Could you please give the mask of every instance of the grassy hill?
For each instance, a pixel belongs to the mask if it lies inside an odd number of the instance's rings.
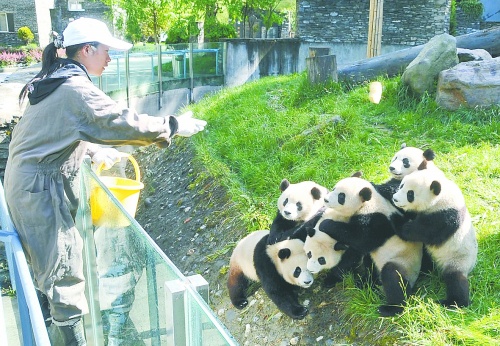
[[[379,184],[390,178],[388,168],[391,158],[404,141],[409,146],[433,149],[437,155],[435,163],[462,188],[477,231],[479,253],[477,265],[470,277],[472,305],[466,309],[448,310],[434,303],[445,296],[444,286],[437,272],[418,278],[416,295],[411,297],[403,315],[393,318],[380,318],[375,310],[384,298],[377,290],[356,288],[351,277],[347,277],[340,297],[331,297],[343,302],[343,318],[351,324],[351,332],[370,335],[377,344],[460,345],[500,345],[500,221],[498,215],[500,204],[500,109],[447,111],[439,108],[430,95],[418,100],[409,99],[398,79],[380,79],[385,89],[379,105],[368,102],[368,87],[364,85],[349,90],[336,83],[319,86],[309,85],[304,74],[281,77],[270,77],[232,89],[226,89],[192,107],[196,115],[208,121],[206,131],[192,138],[196,151],[196,158],[220,182],[227,188],[248,231],[268,228],[275,213],[280,181],[285,178],[293,182],[311,179],[331,189],[338,180],[362,169],[365,178]],[[244,237],[243,233],[234,235],[236,240]]]

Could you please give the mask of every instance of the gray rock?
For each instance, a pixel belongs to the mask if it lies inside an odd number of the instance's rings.
[[[408,86],[411,91],[418,95],[422,95],[426,92],[433,93],[435,90],[435,86],[439,73],[443,70],[448,69],[456,65],[458,61],[455,37],[448,34],[442,34],[434,37],[427,43],[415,59],[407,67],[402,76],[403,83]]]
[[[462,106],[472,108],[479,106],[482,107],[487,107],[495,105],[500,105],[500,57],[488,60],[461,63],[453,68],[442,71],[439,75],[436,102],[442,107],[447,109],[454,110]]]
[[[492,58],[491,54],[487,51],[483,49],[473,49],[473,50],[461,48],[457,48],[457,53],[459,61],[460,62],[479,61],[492,59]]]

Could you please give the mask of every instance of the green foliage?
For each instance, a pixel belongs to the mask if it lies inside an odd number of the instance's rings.
[[[206,42],[218,42],[222,38],[236,38],[237,34],[236,30],[233,25],[229,24],[225,24],[218,21],[214,18],[211,18],[205,22],[204,27],[204,36]]]
[[[484,7],[482,3],[478,0],[456,0],[457,4],[457,6],[461,8],[464,13],[472,20],[477,20],[481,19],[482,16],[484,11]]]
[[[167,32],[167,37],[165,43],[169,44],[188,43],[190,36],[195,36],[199,34],[199,30],[196,23],[194,17],[189,18],[183,18],[173,22]]]
[[[225,89],[193,106],[194,113],[209,122],[205,131],[191,138],[196,147],[197,157],[217,180],[226,186],[235,205],[232,210],[244,220],[247,229],[242,231],[241,238],[249,231],[268,227],[275,213],[279,182],[285,177],[294,182],[311,179],[331,189],[338,180],[362,169],[365,178],[379,184],[390,178],[387,168],[390,160],[402,143],[422,148],[432,148],[437,153],[436,164],[462,188],[477,231],[479,250],[477,265],[470,278],[472,305],[465,309],[449,310],[435,303],[445,295],[445,287],[437,272],[423,276],[417,281],[416,292],[410,299],[403,315],[392,318],[379,318],[375,308],[385,300],[382,292],[368,288],[357,288],[349,279],[343,283],[345,287],[333,290],[331,299],[341,306],[335,316],[351,328],[353,334],[364,335],[375,344],[450,345],[495,345],[500,338],[500,311],[498,251],[500,245],[498,213],[500,206],[500,143],[500,108],[446,110],[439,108],[431,94],[417,100],[409,97],[398,78],[380,80],[384,86],[383,97],[379,105],[368,102],[368,85],[346,87],[335,83],[310,86],[305,74],[265,78],[231,89]]]
[[[27,44],[31,43],[34,39],[34,35],[30,29],[29,27],[25,26],[19,28],[17,34],[18,38],[22,40],[25,44]]]

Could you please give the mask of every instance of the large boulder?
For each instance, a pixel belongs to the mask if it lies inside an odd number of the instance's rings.
[[[448,109],[453,110],[457,109],[461,106],[472,108],[479,106],[482,107],[487,107],[495,105],[500,105],[500,56],[493,59],[461,63],[450,69],[442,71],[439,75],[436,98],[437,103],[442,107]]]
[[[455,37],[448,34],[442,34],[434,37],[426,44],[417,56],[406,68],[402,76],[402,82],[409,87],[410,91],[417,95],[422,95],[426,92],[430,93],[434,92],[439,73],[444,70],[452,67],[458,64],[456,41]]]
[[[487,51],[483,49],[475,49],[473,50],[461,48],[457,48],[457,53],[459,61],[460,62],[476,61],[493,59],[492,58],[491,54]]]

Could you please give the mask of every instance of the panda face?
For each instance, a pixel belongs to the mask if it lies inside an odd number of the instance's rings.
[[[304,244],[304,250],[308,258],[307,264],[307,268],[311,273],[316,274],[323,270],[329,269],[337,265],[341,260],[345,250],[336,250],[335,247],[337,241],[325,233],[314,229],[311,229],[308,233],[308,235]]]
[[[420,149],[413,147],[404,147],[396,153],[392,159],[389,170],[393,178],[400,180],[407,175],[417,170],[420,165],[424,159],[424,152]]]
[[[273,261],[279,274],[290,284],[306,288],[310,287],[314,281],[312,273],[307,268],[307,257],[303,249],[304,243],[298,239],[292,239],[279,242],[273,245],[269,245],[267,250],[268,254]]]
[[[341,180],[337,183],[332,191],[326,196],[324,201],[326,206],[335,210],[340,214],[344,216],[349,216],[353,215],[361,209],[366,201],[370,200],[372,195],[372,185],[367,181],[357,177],[350,177]]]
[[[285,178],[279,186],[282,192],[278,200],[278,208],[280,213],[285,219],[293,221],[304,221],[309,219],[316,214],[323,205],[323,199],[327,189],[311,181],[306,181],[294,184],[290,184]]]
[[[393,201],[396,206],[406,211],[421,211],[429,209],[433,205],[434,205],[437,198],[440,195],[442,186],[440,180],[431,171],[425,170],[421,170],[413,173],[405,177],[402,181],[398,191],[393,196]]]

